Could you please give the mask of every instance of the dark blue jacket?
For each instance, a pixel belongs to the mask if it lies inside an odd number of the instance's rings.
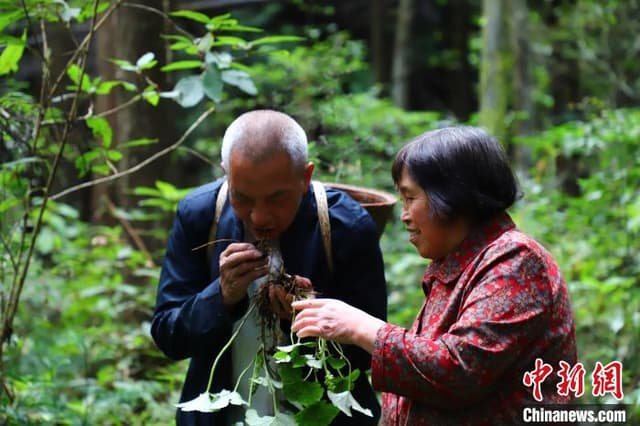
[[[216,355],[229,338],[235,321],[241,318],[248,307],[248,298],[232,313],[228,313],[223,307],[219,282],[219,255],[231,242],[215,244],[211,264],[207,264],[207,249],[191,250],[207,242],[214,214],[216,197],[222,181],[218,181],[196,188],[180,202],[167,246],[159,283],[156,306],[150,331],[158,347],[169,357],[176,360],[191,358],[180,401],[191,400],[206,390],[210,369]],[[340,299],[381,319],[386,319],[386,294],[383,263],[375,224],[367,212],[356,202],[342,192],[327,187],[333,253],[334,273],[329,273],[318,220],[315,199],[311,187],[303,197],[295,218],[291,225],[280,237],[280,247],[286,269],[289,273],[309,278],[320,297],[328,297]],[[380,407],[364,372],[370,369],[370,357],[363,349],[345,344],[345,350],[353,366],[362,372],[353,394],[363,407],[371,408],[376,416],[372,419],[355,412],[353,419],[340,415],[333,425],[376,425]],[[223,238],[244,241],[243,226],[227,200],[222,212],[217,229],[217,239]],[[177,411],[177,425],[226,425],[223,411],[213,414]],[[216,368],[212,392],[231,388],[231,351],[227,351]]]

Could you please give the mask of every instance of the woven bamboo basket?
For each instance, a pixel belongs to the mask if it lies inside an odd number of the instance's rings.
[[[365,187],[339,183],[328,182],[322,182],[328,187],[334,188],[345,192],[364,207],[369,213],[375,222],[378,229],[378,235],[381,236],[384,230],[386,223],[391,219],[394,205],[397,201],[397,197],[387,192]]]

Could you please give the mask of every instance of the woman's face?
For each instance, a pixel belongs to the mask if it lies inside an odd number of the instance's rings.
[[[410,176],[405,167],[402,172],[398,185],[402,204],[401,219],[409,233],[409,241],[414,245],[421,256],[430,259],[440,259],[455,250],[460,243],[464,240],[468,232],[468,227],[462,219],[444,223],[432,215],[430,204],[425,192],[420,187]]]

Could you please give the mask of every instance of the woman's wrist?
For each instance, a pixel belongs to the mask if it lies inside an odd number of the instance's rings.
[[[354,344],[366,350],[369,354],[373,354],[377,334],[378,330],[386,324],[385,322],[372,316],[369,316],[366,321],[363,321],[360,326],[355,329]]]

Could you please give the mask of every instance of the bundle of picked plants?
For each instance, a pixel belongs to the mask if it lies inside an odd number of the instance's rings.
[[[328,425],[341,411],[351,417],[353,409],[372,417],[371,411],[361,406],[350,393],[361,371],[352,368],[340,344],[320,338],[307,338],[302,340],[290,333],[288,342],[283,342],[284,338],[279,325],[279,318],[272,310],[269,295],[270,286],[280,286],[296,300],[315,296],[312,290],[300,285],[293,275],[287,273],[283,266],[279,251],[271,246],[268,241],[260,240],[254,243],[257,249],[266,254],[269,260],[269,271],[267,280],[258,289],[250,301],[249,308],[236,327],[229,339],[214,359],[206,389],[195,399],[176,405],[182,411],[216,412],[230,405],[250,407],[253,394],[258,386],[264,386],[272,396],[273,416],[258,412],[251,407],[246,410],[245,421],[247,425],[306,425],[313,426]],[[249,317],[255,312],[258,316],[261,332],[261,341],[252,362],[244,368],[233,389],[224,389],[216,393],[211,393],[212,380],[218,364],[223,355],[231,346]],[[250,369],[252,373],[248,395],[243,395],[238,391],[242,378]],[[280,401],[277,393],[284,399]]]

